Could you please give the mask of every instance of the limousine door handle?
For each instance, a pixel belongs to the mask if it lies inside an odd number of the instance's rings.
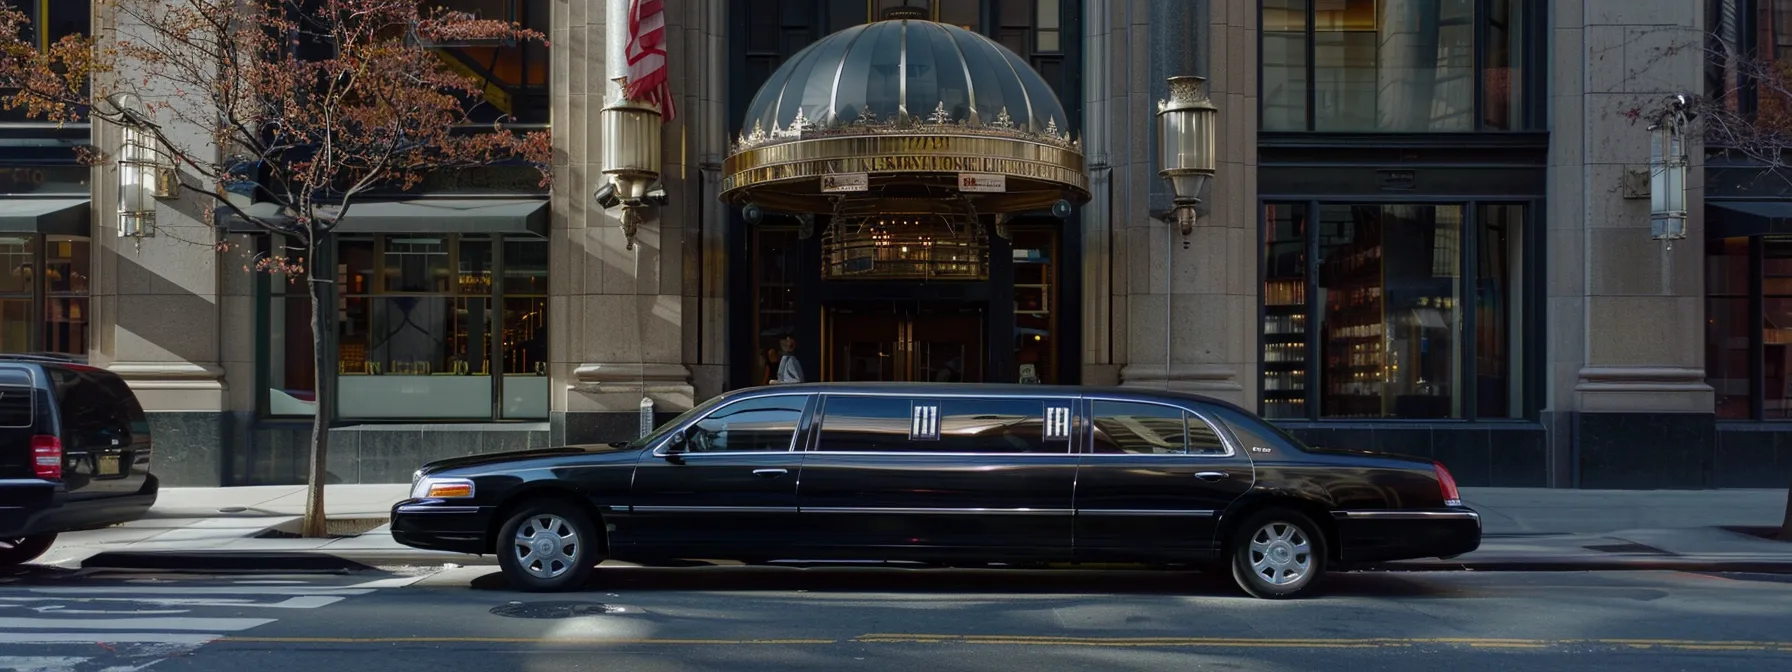
[[[779,468],[763,468],[754,470],[752,473],[757,476],[768,478],[773,478],[784,475],[788,473],[787,469]]]
[[[1195,473],[1195,477],[1208,481],[1216,481],[1224,478],[1228,475],[1223,472],[1207,471]]]

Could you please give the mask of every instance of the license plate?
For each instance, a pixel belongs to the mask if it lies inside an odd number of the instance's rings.
[[[117,475],[119,472],[120,457],[116,456],[100,456],[97,460],[96,468],[97,474],[102,476]]]

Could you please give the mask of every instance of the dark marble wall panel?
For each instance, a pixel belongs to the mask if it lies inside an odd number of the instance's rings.
[[[639,436],[639,414],[630,412],[555,412],[550,415],[549,430],[550,434],[549,441],[552,446],[605,443],[630,440]],[[676,417],[677,413],[656,412],[654,422],[656,427]]]
[[[1792,482],[1792,424],[1718,423],[1717,428],[1717,443],[1714,471],[1715,486],[1727,488],[1783,488]]]
[[[1576,417],[1579,487],[1593,489],[1689,489],[1710,487],[1714,484],[1713,471],[1716,454],[1716,423],[1712,414],[1638,413],[1578,413]]]
[[[164,487],[217,487],[225,484],[224,458],[225,415],[218,412],[150,412],[146,414],[155,448],[151,460],[151,471]]]
[[[1493,426],[1488,430],[1490,471],[1487,484],[1496,487],[1546,487],[1548,478],[1548,448],[1550,437],[1543,427],[1532,425],[1520,425],[1511,427]]]

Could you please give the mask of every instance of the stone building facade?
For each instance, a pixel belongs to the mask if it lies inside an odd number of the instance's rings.
[[[115,236],[112,168],[76,168],[66,151],[73,142],[117,143],[115,130],[2,124],[0,259],[87,279],[0,280],[0,348],[75,352],[125,375],[153,413],[164,483],[185,485],[299,482],[315,386],[335,385],[332,481],[401,482],[424,460],[530,446],[626,439],[638,431],[644,397],[659,420],[727,390],[766,382],[768,353],[788,334],[810,380],[936,379],[1169,387],[1218,397],[1263,414],[1312,444],[1432,456],[1466,485],[1629,488],[1783,486],[1792,464],[1777,274],[1790,194],[1706,184],[1729,165],[1707,168],[1694,144],[1687,238],[1670,246],[1651,238],[1649,208],[1630,176],[1649,162],[1648,132],[1625,114],[1723,77],[1697,45],[1715,34],[1776,54],[1792,3],[1781,0],[765,0],[666,0],[671,87],[679,114],[661,128],[664,206],[654,207],[632,239],[592,196],[605,181],[600,110],[616,95],[627,9],[596,0],[438,0],[540,29],[551,37],[544,49],[445,49],[444,59],[490,79],[512,115],[553,129],[555,184],[550,194],[500,169],[444,177],[349,226],[332,262],[339,270],[333,380],[310,380],[303,299],[279,278],[242,272],[241,260],[189,242],[227,236],[254,251],[274,241],[198,218],[191,197],[160,204],[161,235],[141,241]],[[1088,192],[1070,211],[980,215],[967,240],[986,263],[966,278],[898,272],[843,282],[851,237],[825,217],[755,216],[723,201],[729,156],[753,129],[743,123],[760,89],[825,68],[862,77],[944,81],[922,61],[799,60],[804,48],[902,7],[989,39],[1031,70],[987,86],[1045,86],[1066,114],[1053,125],[1079,144]],[[1202,75],[1219,112],[1218,169],[1189,234],[1168,221],[1154,113],[1172,75]],[[49,30],[92,30],[107,18],[54,14]]]

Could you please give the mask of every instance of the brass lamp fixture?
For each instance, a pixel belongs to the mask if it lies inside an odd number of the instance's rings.
[[[155,200],[177,198],[180,192],[179,179],[168,153],[162,150],[154,132],[156,125],[139,107],[128,102],[134,95],[121,93],[108,96],[107,100],[118,112],[122,133],[118,165],[118,215],[117,232],[119,237],[145,238],[154,236],[155,216]]]
[[[1183,235],[1191,234],[1196,218],[1195,206],[1200,203],[1200,194],[1216,172],[1216,120],[1218,109],[1209,99],[1205,86],[1205,78],[1198,76],[1173,76],[1168,78],[1170,99],[1159,101],[1157,114],[1159,125],[1161,170],[1158,175],[1167,181],[1173,192],[1173,214]]]
[[[600,112],[603,163],[602,172],[609,180],[594,193],[594,199],[601,208],[621,207],[621,227],[625,236],[627,249],[633,250],[635,237],[643,217],[641,211],[649,202],[663,207],[668,200],[665,190],[659,185],[661,152],[661,112],[651,104],[618,96]],[[620,86],[627,78],[614,78]]]
[[[1688,98],[1685,94],[1677,94],[1670,97],[1659,119],[1648,127],[1651,134],[1650,180],[1651,220],[1652,239],[1663,242],[1671,251],[1673,242],[1685,238],[1687,217],[1686,190],[1689,161],[1685,147],[1685,129],[1694,116],[1689,109]]]

